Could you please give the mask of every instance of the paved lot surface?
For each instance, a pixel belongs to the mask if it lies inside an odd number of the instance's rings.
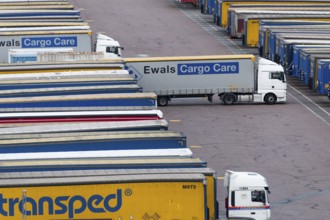
[[[203,159],[222,176],[226,169],[238,171],[255,171],[264,175],[269,182],[272,193],[270,197],[273,220],[328,220],[330,215],[330,113],[330,102],[324,97],[315,96],[293,80],[289,78],[288,103],[271,106],[259,104],[243,104],[231,106],[219,105],[218,99],[214,98],[214,103],[209,103],[204,99],[173,100],[168,107],[161,108],[165,117],[169,122],[170,129],[180,131],[187,135],[188,143],[192,148],[195,156]],[[255,53],[255,50],[246,50],[236,44],[240,41],[229,41],[224,35],[224,30],[218,31],[210,16],[201,15],[199,10],[189,5],[183,5],[173,0],[140,0],[136,1],[128,0],[115,1],[105,0],[70,0],[78,8],[84,8],[83,17],[89,21],[94,32],[103,32],[119,41],[125,47],[124,56],[129,57],[145,54],[153,56],[202,55],[242,53]],[[218,184],[221,218],[224,218],[224,193],[221,179]]]

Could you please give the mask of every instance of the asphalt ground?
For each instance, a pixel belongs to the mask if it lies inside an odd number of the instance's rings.
[[[270,186],[271,193],[270,198],[272,214],[272,220],[328,220],[330,216],[330,101],[324,96],[315,95],[294,79],[289,77],[288,94],[288,100],[286,104],[269,105],[261,104],[239,104],[231,106],[220,105],[218,99],[214,96],[214,102],[210,103],[204,99],[174,99],[169,106],[160,108],[169,122],[169,129],[183,132],[187,137],[188,143],[191,147],[195,157],[199,157],[208,163],[208,166],[216,170],[219,176],[223,176],[226,169],[237,171],[253,171],[258,172],[266,177]],[[202,15],[198,9],[189,4],[182,4],[175,0],[140,0],[136,1],[128,0],[115,1],[107,0],[70,0],[78,8],[83,8],[82,16],[89,22],[94,33],[101,32],[114,38],[124,47],[123,56],[130,57],[147,55],[157,56],[205,55],[226,54],[257,53],[256,49],[247,49],[240,46],[240,40],[232,40],[227,37],[224,30],[216,26],[213,22],[213,17],[209,15]],[[223,181],[219,177],[218,184],[218,197],[220,204],[220,217],[224,218],[224,202],[225,192],[222,185]]]

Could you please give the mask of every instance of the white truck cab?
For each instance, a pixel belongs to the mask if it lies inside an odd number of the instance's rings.
[[[103,52],[104,54],[104,58],[117,58],[122,56],[121,51],[124,49],[120,46],[119,42],[108,36],[98,33],[96,37],[95,46],[95,52]]]
[[[267,182],[265,178],[259,174],[254,172],[236,172],[227,170],[225,174],[224,181],[224,185],[227,189],[226,206],[226,214],[228,219],[240,219],[263,220],[269,220],[271,215],[270,211],[270,207],[268,199],[269,189]]]
[[[258,79],[256,80],[257,84],[256,86],[257,90],[253,99],[257,102],[264,102],[269,104],[273,104],[276,102],[286,102],[286,93],[287,85],[284,70],[282,66],[272,61],[263,58],[259,58],[258,61],[258,69],[257,67],[258,75],[257,73]]]

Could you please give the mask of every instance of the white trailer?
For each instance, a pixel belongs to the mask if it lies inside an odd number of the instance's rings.
[[[263,102],[270,104],[286,101],[286,90],[287,86],[285,77],[283,67],[271,61],[261,58],[257,59],[254,55],[221,55],[217,56],[199,56],[177,57],[164,57],[124,58],[126,69],[138,80],[138,84],[142,87],[144,92],[155,92],[158,96],[158,102],[159,106],[166,106],[172,98],[199,97],[207,97],[209,101],[212,101],[213,95],[217,94],[222,102],[227,105],[240,101]]]
[[[103,58],[116,58],[121,57],[121,51],[122,49],[117,41],[103,34],[97,34],[95,41],[93,43],[92,35],[92,31],[88,29],[83,29],[79,30],[75,29],[63,30],[59,30],[57,26],[50,30],[12,31],[0,31],[0,63],[4,63],[8,62],[9,50],[17,49],[21,50],[24,49],[27,55],[31,56],[29,50],[45,49],[51,51],[57,49],[71,48],[77,52],[103,52]],[[21,60],[24,60],[21,53]]]

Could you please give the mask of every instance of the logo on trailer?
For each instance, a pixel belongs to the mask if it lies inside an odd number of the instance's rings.
[[[22,38],[22,48],[43,48],[62,47],[77,47],[78,43],[77,37],[73,36],[68,36],[64,37],[34,37]]]
[[[7,198],[0,192],[0,220],[2,216],[6,217],[11,216],[20,216],[23,212],[27,216],[59,215],[67,215],[67,219],[72,219],[78,214],[85,213],[83,212],[88,211],[96,214],[99,213],[108,213],[117,212],[122,206],[122,189],[117,189],[116,193],[104,195],[96,194],[89,196],[91,197],[86,198],[80,195],[76,195],[68,196],[64,195],[53,198],[48,196],[41,197],[37,199],[28,196],[23,198]],[[21,213],[17,213],[18,210]]]
[[[131,75],[135,78],[134,79],[138,81],[143,77],[142,74],[131,65],[129,66],[125,66],[125,68],[129,73]]]
[[[238,74],[239,72],[239,63],[237,62],[217,62],[213,63],[194,63],[178,64],[178,75],[195,75],[214,74]]]

